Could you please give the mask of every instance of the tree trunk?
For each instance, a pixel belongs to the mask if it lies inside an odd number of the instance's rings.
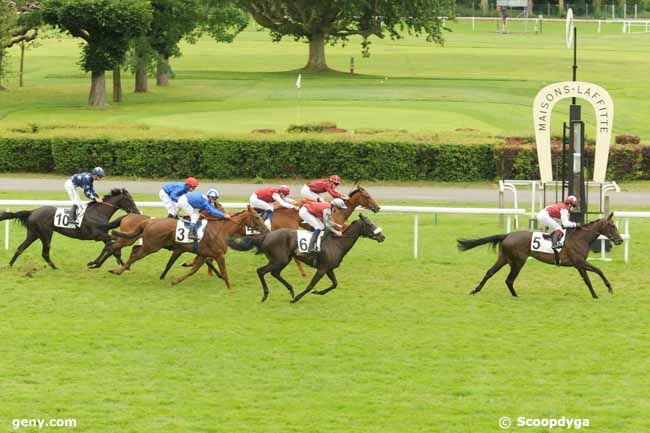
[[[487,0],[481,0],[480,2],[480,6],[482,11],[484,15],[488,15],[487,14],[489,10],[489,1]]]
[[[321,34],[322,35],[313,35],[309,41],[309,59],[304,68],[305,70],[319,72],[331,70],[327,67],[325,52],[325,36]]]
[[[558,4],[559,10],[559,15],[562,15],[564,13],[565,9],[565,4],[564,0],[559,0]]]
[[[600,11],[601,5],[601,0],[593,0],[592,3],[593,10],[592,14],[595,14]]]
[[[161,55],[157,65],[157,71],[156,75],[157,81],[157,86],[169,86],[169,77],[171,69],[169,63],[169,57],[165,56],[166,55]]]
[[[90,93],[88,101],[88,105],[92,107],[103,107],[107,105],[106,98],[105,77],[105,73],[102,69],[102,71],[92,71],[91,76],[91,86]]]
[[[21,41],[20,48],[20,56],[19,77],[19,87],[23,88],[24,82],[23,78],[24,72],[24,65],[25,47],[25,43]]]
[[[135,77],[135,93],[144,93],[148,92],[148,78],[147,67],[146,63],[142,58],[138,58],[136,66]]]
[[[533,17],[534,15],[534,4],[533,0],[528,0],[527,8],[528,10],[528,15],[529,17]]]
[[[121,72],[120,67],[115,67],[113,70],[113,101],[117,103],[122,102],[123,98],[122,95]]]

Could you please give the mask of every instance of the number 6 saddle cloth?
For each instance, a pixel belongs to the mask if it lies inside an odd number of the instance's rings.
[[[310,244],[313,232],[298,229],[297,232],[297,254],[308,254],[309,243]],[[325,231],[321,231],[319,235],[316,244],[316,248],[315,246],[316,251],[320,251],[321,247],[321,241]]]
[[[550,234],[543,232],[533,232],[530,249],[535,252],[541,252],[545,253],[554,254],[552,247],[552,242]],[[566,230],[562,228],[562,236],[559,243],[559,247],[557,251],[561,251],[565,241],[566,237]]]

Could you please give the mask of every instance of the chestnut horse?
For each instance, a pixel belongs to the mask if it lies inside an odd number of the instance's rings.
[[[473,295],[480,292],[486,282],[506,264],[510,265],[510,272],[506,280],[506,284],[512,296],[516,298],[517,294],[514,289],[514,282],[529,256],[548,264],[555,264],[554,254],[531,251],[532,232],[524,231],[519,231],[506,234],[496,235],[478,239],[468,240],[458,240],[458,247],[462,252],[484,244],[489,244],[493,247],[500,245],[499,255],[497,261],[487,272],[477,287],[469,293]],[[592,242],[602,235],[608,238],[617,245],[621,244],[622,239],[612,219],[613,213],[607,218],[603,218],[577,228],[567,230],[565,244],[559,255],[559,266],[573,267],[577,269],[594,299],[598,297],[587,274],[587,270],[598,274],[608,288],[609,293],[614,293],[611,285],[601,270],[587,262],[587,258]]]
[[[263,221],[256,211],[249,206],[248,209],[232,215],[231,220],[209,220],[205,228],[204,236],[198,244],[197,257],[189,273],[173,281],[173,285],[180,283],[198,271],[207,258],[212,258],[216,260],[222,277],[230,290],[231,286],[228,278],[224,256],[227,250],[226,239],[247,226],[257,228],[264,233],[269,232]],[[114,236],[132,239],[142,236],[143,240],[143,246],[135,250],[126,263],[118,269],[109,271],[119,276],[135,262],[163,248],[170,247],[175,251],[193,252],[193,243],[181,244],[175,242],[177,219],[165,218],[142,223],[135,231],[128,233],[123,233],[116,231],[111,232]]]

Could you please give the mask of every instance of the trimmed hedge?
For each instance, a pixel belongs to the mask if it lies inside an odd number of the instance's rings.
[[[169,139],[133,139],[123,140],[107,138],[82,139],[78,138],[0,138],[0,172],[55,172],[72,174],[101,164],[110,175],[145,177],[183,177],[191,175],[209,178],[309,178],[335,172],[348,179],[466,181],[489,181],[497,178],[538,179],[539,175],[535,148],[526,144],[514,145],[485,144],[465,145],[403,142],[393,138],[356,137],[346,136],[325,138],[310,136],[281,137],[251,136],[244,137]],[[608,167],[608,178],[617,180],[650,179],[650,145],[616,145],[611,148]],[[593,168],[593,146],[586,146],[587,176]],[[560,161],[561,149],[556,146],[553,150],[554,162]],[[561,168],[557,163],[553,172],[558,178]]]

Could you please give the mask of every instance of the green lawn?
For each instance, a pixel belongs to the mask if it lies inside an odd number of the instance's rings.
[[[88,110],[85,105],[90,80],[77,66],[79,47],[78,40],[55,38],[42,40],[42,46],[27,53],[26,88],[20,89],[16,85],[17,51],[12,51],[11,66],[13,75],[7,84],[12,91],[0,93],[0,129],[24,125],[28,123],[79,125],[124,125],[194,129],[206,132],[247,132],[254,128],[274,128],[282,132],[290,123],[333,120],[342,128],[402,128],[411,131],[452,131],[459,128],[470,128],[493,134],[532,135],[531,106],[535,93],[546,84],[571,78],[571,52],[564,47],[563,23],[545,23],[543,34],[524,33],[520,23],[512,24],[513,33],[506,35],[495,32],[495,22],[481,22],[473,32],[469,22],[452,23],[444,49],[411,37],[398,41],[373,41],[371,58],[361,58],[358,38],[354,39],[345,47],[327,47],[329,66],[347,72],[350,56],[355,57],[357,76],[342,73],[304,74],[301,94],[294,88],[298,70],[306,61],[307,45],[289,40],[276,44],[271,42],[266,31],[246,30],[232,45],[218,45],[205,38],[195,45],[183,45],[183,57],[172,60],[176,78],[170,88],[155,88],[147,95],[131,94],[133,83],[129,76],[125,81],[125,103],[102,110]],[[646,78],[650,63],[647,53],[650,34],[621,34],[620,24],[606,24],[598,34],[596,24],[581,24],[579,28],[579,79],[598,83],[610,91],[615,101],[615,131],[640,135],[646,139],[650,134],[648,122],[650,90]],[[558,109],[554,128],[559,131],[569,102]]]
[[[145,259],[120,278],[106,272],[115,262],[98,271],[84,270],[84,264],[98,253],[99,245],[54,237],[52,257],[62,270],[46,270],[37,244],[22,256],[12,270],[6,266],[25,230],[13,223],[11,251],[0,250],[0,334],[3,340],[1,424],[7,431],[13,418],[76,418],[78,427],[58,431],[107,432],[374,432],[497,432],[500,416],[539,418],[590,418],[591,432],[641,432],[650,429],[647,363],[648,300],[646,263],[650,222],[632,221],[632,262],[622,264],[622,247],[614,248],[612,262],[598,263],[613,283],[616,295],[610,296],[595,275],[592,280],[602,299],[592,300],[576,271],[529,262],[516,283],[520,298],[511,299],[503,282],[507,272],[501,271],[476,298],[467,296],[496,256],[484,248],[461,253],[455,249],[455,237],[484,236],[501,232],[494,217],[441,215],[436,224],[431,216],[420,216],[420,259],[412,260],[412,215],[381,213],[370,217],[385,230],[387,241],[380,245],[367,239],[360,240],[337,271],[340,287],[325,297],[309,296],[293,306],[285,289],[273,280],[269,301],[260,305],[261,290],[254,269],[266,261],[251,253],[228,252],[227,259],[234,290],[227,292],[222,282],[201,272],[176,288],[157,278],[169,253],[164,252]],[[285,270],[287,278],[300,288],[306,284],[292,265]],[[21,198],[49,198],[54,196],[20,193]],[[18,197],[16,193],[2,193],[2,198]]]

